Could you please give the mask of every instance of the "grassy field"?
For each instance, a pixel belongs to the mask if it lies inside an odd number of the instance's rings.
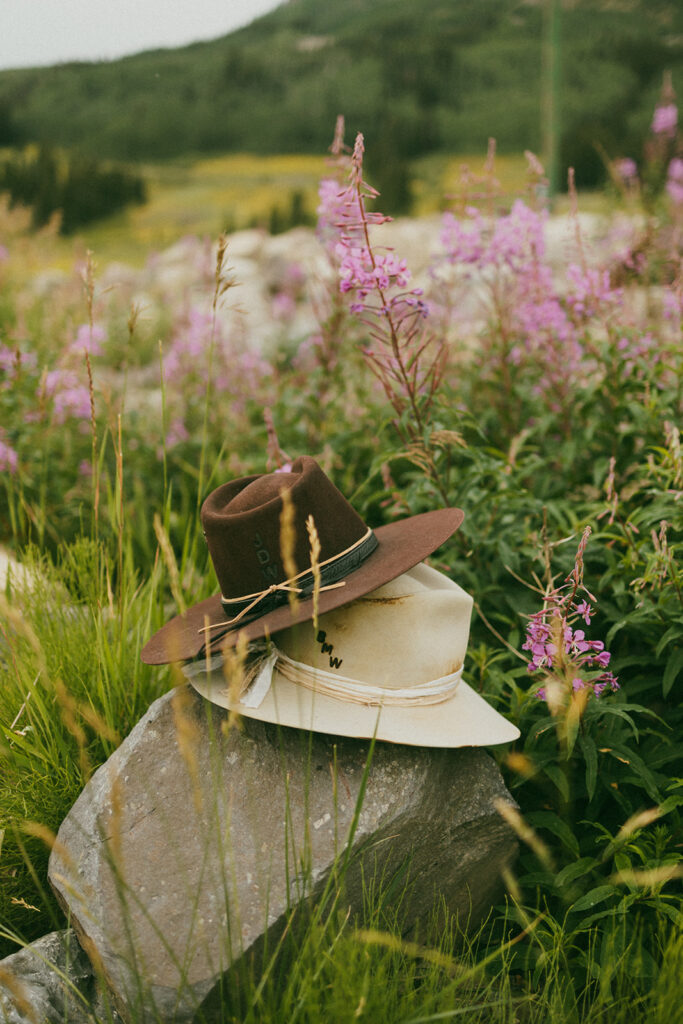
[[[90,249],[94,252],[100,265],[117,260],[140,268],[151,253],[171,246],[184,236],[215,237],[254,226],[272,228],[273,210],[277,210],[281,223],[290,227],[293,202],[299,205],[307,223],[315,223],[319,179],[326,174],[326,156],[229,154],[223,156],[144,166],[143,172],[148,188],[148,202],[92,224],[73,236],[45,241],[42,252],[36,253],[40,265],[68,269]],[[410,169],[414,216],[427,216],[449,208],[462,212],[469,201],[495,195],[497,209],[507,208],[515,197],[524,193],[528,182],[527,159],[521,154],[496,156],[492,173],[487,170],[485,154],[433,155],[415,160]],[[605,194],[596,193],[582,197],[582,209],[606,210]],[[567,198],[559,195],[554,205],[559,212],[567,208]]]
[[[148,185],[148,203],[95,224],[74,238],[59,239],[50,259],[65,267],[70,266],[75,252],[80,256],[87,247],[95,252],[100,263],[118,260],[141,266],[151,251],[163,249],[186,235],[217,236],[224,230],[239,230],[258,223],[267,226],[274,206],[286,216],[297,193],[301,196],[303,208],[313,222],[318,201],[317,188],[326,166],[324,156],[292,155],[270,156],[233,154],[218,157],[150,166],[143,169]],[[482,155],[437,156],[425,157],[414,164],[412,183],[415,216],[424,216],[444,208],[450,198],[462,194],[461,170],[465,165],[476,179],[483,177],[485,160]],[[527,160],[520,154],[496,158],[495,173],[503,202],[524,189]]]

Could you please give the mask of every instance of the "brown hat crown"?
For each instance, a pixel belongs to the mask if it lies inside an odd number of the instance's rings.
[[[311,515],[317,531],[321,547],[319,563],[329,563],[327,583],[335,574],[336,561],[336,579],[353,570],[377,546],[374,537],[360,517],[311,457],[303,456],[296,460],[289,471],[241,478],[219,487],[208,496],[201,509],[202,524],[227,614],[239,614],[258,595],[286,582],[288,578],[281,556],[281,517],[283,506],[283,491],[287,491],[293,507],[293,556],[298,576],[311,568],[310,542],[306,522]],[[288,599],[287,591],[269,593],[253,611],[259,615]],[[305,594],[307,584],[313,581],[309,578],[296,581]]]

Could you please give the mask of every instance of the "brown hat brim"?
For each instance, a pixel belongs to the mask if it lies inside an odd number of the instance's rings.
[[[356,570],[347,576],[343,586],[319,593],[318,610],[321,615],[354,601],[397,577],[422,561],[444,543],[460,526],[464,518],[463,511],[454,507],[427,512],[377,528],[374,532],[378,542],[377,548]],[[141,652],[141,661],[153,665],[190,660],[200,654],[207,647],[206,636],[211,638],[209,646],[234,645],[241,634],[251,641],[311,619],[313,615],[313,598],[299,601],[295,615],[287,603],[237,628],[230,629],[219,595],[214,595],[170,620],[150,639]],[[206,625],[214,627],[207,635]]]

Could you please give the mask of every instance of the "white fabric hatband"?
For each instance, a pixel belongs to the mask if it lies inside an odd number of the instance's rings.
[[[289,681],[313,691],[319,695],[367,706],[425,706],[444,702],[452,696],[461,681],[463,666],[454,672],[434,680],[408,687],[398,688],[375,686],[301,663],[289,658],[271,642],[270,647],[252,667],[246,675],[247,680],[251,676],[247,689],[241,694],[239,701],[244,707],[259,708],[271,686],[275,669]],[[220,671],[223,664],[223,655],[217,655],[208,660],[193,661],[183,667],[183,673],[189,681],[201,679],[206,681],[216,671]]]

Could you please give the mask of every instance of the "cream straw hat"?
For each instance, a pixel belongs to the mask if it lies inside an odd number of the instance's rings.
[[[251,718],[334,735],[371,738],[418,746],[449,747],[493,745],[513,741],[520,732],[461,679],[469,632],[472,598],[448,577],[424,564],[420,564],[357,600],[319,617],[317,625],[309,620],[275,634],[268,640],[252,645],[241,691],[228,683],[222,654],[188,663],[182,669],[197,691],[214,703]]]

